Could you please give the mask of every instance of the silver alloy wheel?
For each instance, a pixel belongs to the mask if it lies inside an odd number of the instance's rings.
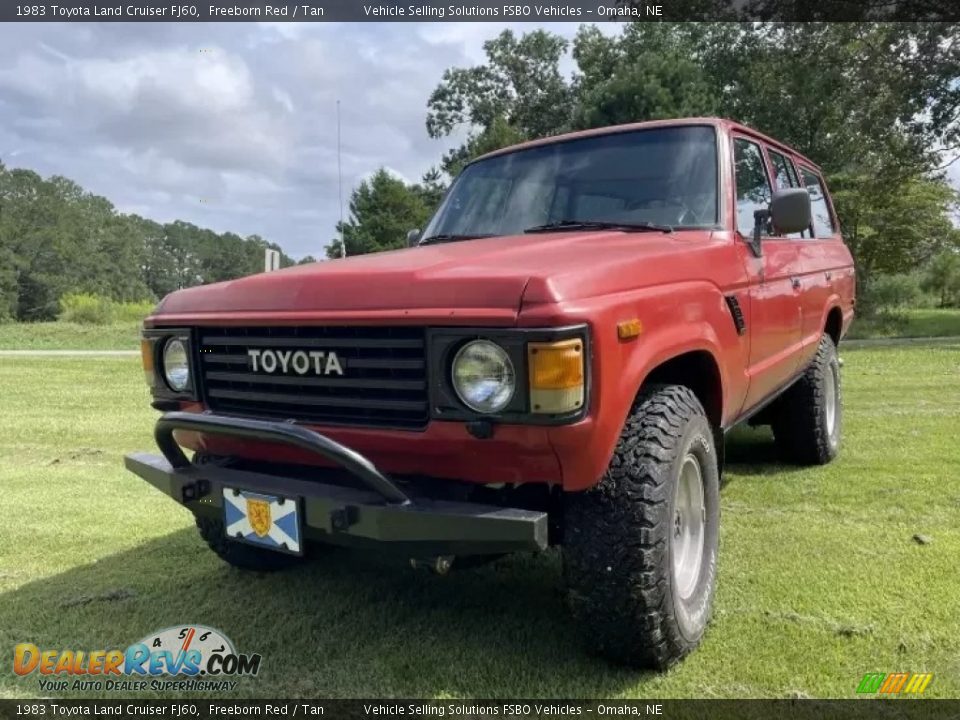
[[[824,378],[824,392],[825,420],[828,437],[833,438],[835,434],[838,410],[839,395],[838,388],[839,381],[838,374],[838,370],[836,364],[830,363]]]
[[[705,541],[705,510],[703,476],[699,460],[691,452],[683,458],[675,494],[673,526],[671,535],[673,570],[676,587],[681,599],[687,600],[693,593],[697,585],[703,558]]]

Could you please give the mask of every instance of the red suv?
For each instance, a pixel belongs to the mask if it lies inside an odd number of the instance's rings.
[[[609,656],[631,664],[664,668],[698,645],[710,615],[716,575],[720,482],[725,433],[740,422],[769,423],[785,458],[804,465],[830,462],[839,450],[841,423],[839,345],[854,315],[854,268],[817,165],[784,145],[737,123],[715,119],[684,119],[604,128],[531,142],[483,156],[463,169],[423,233],[414,232],[408,249],[309,265],[176,292],[163,299],[144,326],[142,348],[145,373],[159,411],[155,437],[163,456],[129,454],[127,467],[192,511],[205,542],[229,564],[261,570],[283,568],[332,544],[391,551],[444,572],[454,563],[561,546],[569,602],[589,641]]]

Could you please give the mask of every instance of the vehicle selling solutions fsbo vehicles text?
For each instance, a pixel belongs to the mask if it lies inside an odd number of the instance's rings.
[[[572,18],[584,16],[584,11],[580,7],[545,5],[511,5],[480,7],[465,5],[425,5],[391,6],[369,4],[362,7],[365,16],[379,18],[430,17],[434,18],[479,17],[497,18],[522,17],[557,17]]]

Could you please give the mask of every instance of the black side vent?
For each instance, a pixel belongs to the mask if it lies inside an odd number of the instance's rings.
[[[732,316],[738,335],[743,335],[746,330],[743,313],[736,295],[729,295],[725,297],[728,308]]]

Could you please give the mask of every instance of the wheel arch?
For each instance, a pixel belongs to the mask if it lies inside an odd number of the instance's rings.
[[[711,425],[716,429],[721,426],[723,413],[723,382],[719,364],[712,353],[704,348],[682,352],[661,362],[650,370],[644,377],[637,391],[637,395],[652,384],[672,384],[683,385],[690,388],[703,406]]]
[[[661,361],[645,375],[637,390],[637,397],[646,388],[653,384],[682,385],[690,388],[703,407],[713,432],[719,472],[723,474],[725,455],[725,446],[723,428],[724,390],[723,375],[715,355],[707,349],[699,348],[684,351]]]
[[[827,312],[824,324],[824,330],[832,339],[835,346],[839,346],[843,327],[843,315],[841,309],[838,305],[833,305]]]

